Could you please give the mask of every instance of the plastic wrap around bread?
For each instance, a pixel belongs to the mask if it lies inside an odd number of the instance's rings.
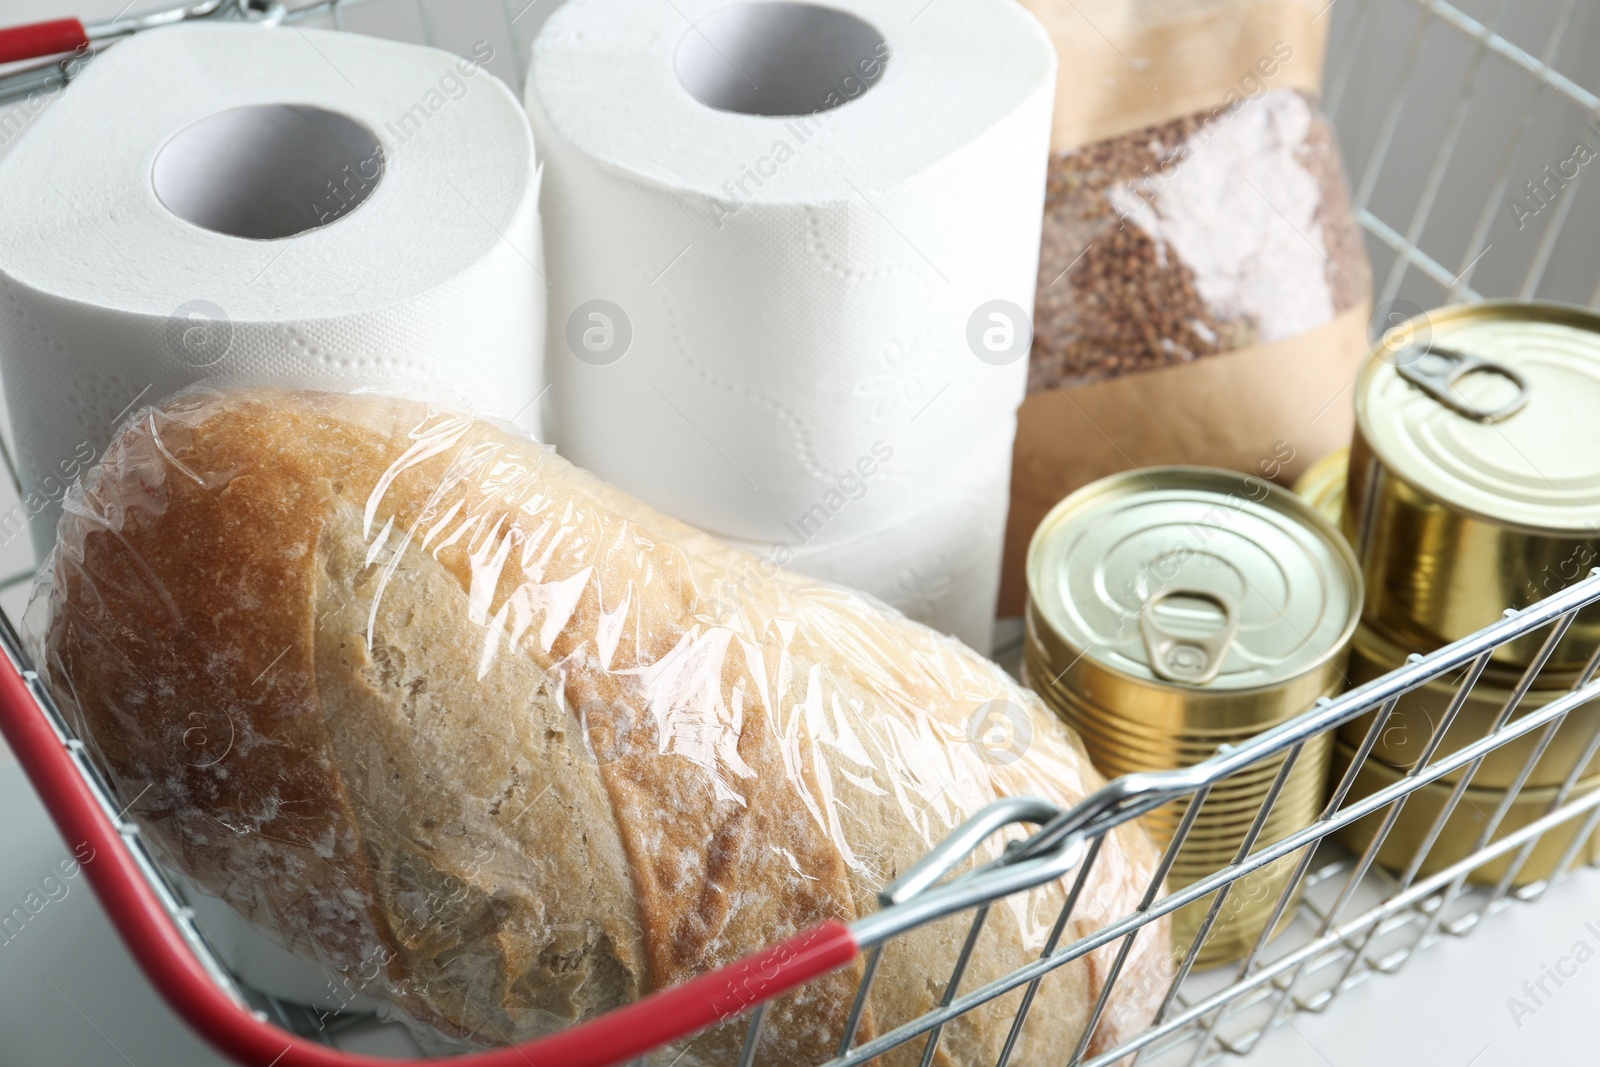
[[[694,976],[826,919],[850,920],[876,908],[875,893],[969,815],[1001,795],[1035,795],[1068,805],[1102,784],[1075,737],[1029,693],[968,648],[854,593],[777,570],[653,510],[498,424],[408,399],[306,392],[207,389],[134,414],[67,502],[57,549],[38,586],[29,622],[51,690],[165,860],[269,933],[362,991],[388,998],[424,1031],[489,1046],[548,1033]],[[881,1033],[936,1005],[970,923],[959,914],[889,943],[861,1033]],[[817,1063],[833,1055],[860,975],[859,964],[793,993],[771,1009],[758,1063]],[[1118,944],[1113,942],[1045,979],[1013,1063],[1065,1063],[1086,1025]],[[1037,957],[1066,899],[1058,882],[995,905],[962,984],[971,990]],[[1134,910],[1157,864],[1154,847],[1130,825],[1101,848],[1062,945]],[[1147,1023],[1169,976],[1167,928],[1142,933],[1093,1042],[1101,1050]],[[993,1064],[1020,1000],[1022,989],[945,1025],[938,1063]],[[661,1062],[733,1063],[744,1027],[735,1021],[694,1039]],[[1006,707],[1013,735],[997,742],[983,723]]]

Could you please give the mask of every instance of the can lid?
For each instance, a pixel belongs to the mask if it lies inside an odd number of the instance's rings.
[[[1355,558],[1336,531],[1293,493],[1251,476],[1209,468],[1167,467],[1118,474],[1085,487],[1057,505],[1036,531],[1028,556],[1030,611],[1059,669],[1078,657],[1143,681],[1216,691],[1270,687],[1306,673],[1342,651],[1361,613],[1361,584]]]
[[[1504,524],[1557,533],[1594,533],[1600,529],[1600,354],[1600,319],[1585,310],[1546,304],[1495,302],[1430,312],[1387,332],[1363,371],[1357,388],[1356,409],[1362,436],[1386,469],[1444,504]]]

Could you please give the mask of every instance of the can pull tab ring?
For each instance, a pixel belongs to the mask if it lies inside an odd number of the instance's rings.
[[[1426,393],[1443,406],[1469,419],[1488,424],[1504,420],[1522,409],[1531,397],[1531,387],[1525,376],[1513,367],[1486,359],[1464,355],[1449,349],[1434,347],[1426,350],[1414,361],[1396,366],[1400,376]],[[1487,373],[1497,375],[1511,382],[1518,389],[1515,397],[1493,409],[1481,409],[1466,401],[1455,388],[1462,379],[1473,373]],[[1445,362],[1446,366],[1437,372],[1422,368],[1430,356]]]
[[[1239,630],[1238,611],[1232,599],[1215,591],[1184,587],[1169,587],[1157,591],[1145,600],[1139,611],[1140,634],[1147,648],[1153,673],[1164,680],[1186,684],[1205,685],[1216,677]],[[1207,601],[1217,606],[1223,614],[1223,625],[1213,633],[1201,635],[1181,635],[1165,630],[1155,616],[1155,608],[1171,597],[1186,597]]]

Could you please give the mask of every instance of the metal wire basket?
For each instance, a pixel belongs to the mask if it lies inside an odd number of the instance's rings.
[[[1571,871],[1600,824],[1600,792],[1576,790],[1582,769],[1600,750],[1598,731],[1539,816],[1508,833],[1500,825],[1566,716],[1600,696],[1600,650],[1565,694],[1513,720],[1519,705],[1580,609],[1600,599],[1599,570],[1581,582],[1472,636],[1351,691],[1192,768],[1119,778],[1068,812],[1026,798],[997,802],[964,825],[880,895],[881,910],[847,925],[825,923],[745,960],[556,1036],[466,1060],[496,1067],[526,1062],[595,1067],[645,1059],[650,1051],[735,1015],[750,1016],[740,1066],[754,1065],[767,1002],[866,953],[863,978],[830,1067],[861,1064],[902,1045],[921,1043],[923,1063],[931,1063],[943,1026],[966,1011],[1024,989],[1000,1064],[1006,1064],[1040,983],[1050,972],[1106,945],[1117,954],[1072,1064],[1105,1067],[1138,1053],[1149,1063],[1208,1063],[1227,1053],[1245,1053],[1275,1020],[1297,1010],[1321,1010],[1344,989],[1378,971],[1393,971],[1414,951],[1443,935],[1461,935],[1510,902],[1532,900]],[[100,857],[85,869],[115,923],[156,985],[194,1027],[243,1064],[355,1065],[383,1063],[336,1050],[326,1014],[294,1009],[241,987],[211,949],[179,892],[158,868],[79,741],[55,709],[9,624],[0,625],[0,724],[68,841],[87,841]],[[857,1045],[856,1030],[885,942],[923,924],[958,913],[971,914],[969,932],[935,1009]],[[1186,814],[1135,910],[1070,944],[1059,943],[1110,830],[1173,802],[1186,803]],[[1207,916],[1182,954],[1152,1027],[1093,1059],[1082,1059],[1135,941],[1150,924],[1192,902],[1209,900]],[[1162,893],[1162,882],[1206,797],[1217,782],[1280,757],[1279,773],[1232,863],[1176,892]],[[1064,876],[1072,887],[1039,959],[979,988],[962,989],[964,967],[994,901]],[[1375,716],[1315,824],[1277,840],[1262,841],[1261,828],[1305,744],[1368,714]],[[1350,789],[1404,694],[1465,669],[1466,674],[1415,766],[1392,784],[1351,801]],[[1295,870],[1259,940],[1236,970],[1195,973],[1193,963],[1228,899],[1252,872],[1298,854]],[[1423,878],[1418,872],[1486,756],[1526,736],[1536,739],[1520,773],[1466,856]],[[1545,641],[1484,736],[1442,757],[1438,747],[1497,647],[1542,629]],[[1457,785],[1397,877],[1374,866],[1400,814],[1415,792],[1458,772]],[[990,865],[946,879],[988,837],[1020,821],[1040,827]],[[1556,864],[1514,890],[1540,839],[1569,821],[1578,827]],[[1382,821],[1361,856],[1319,847],[1326,838],[1367,817]],[[1287,933],[1267,940],[1295,893],[1304,891],[1307,911]],[[1506,868],[1492,888],[1467,889],[1469,874],[1503,859]]]
[[[549,1039],[468,1058],[484,1065],[645,1063],[653,1050],[735,1014],[749,1019],[741,1066],[756,1063],[766,1002],[866,953],[860,988],[829,1067],[863,1064],[895,1047],[912,1046],[931,1063],[945,1024],[980,1005],[1023,991],[1000,1066],[1006,1065],[1039,984],[1049,973],[1102,947],[1114,945],[1115,961],[1072,1064],[1105,1067],[1135,1055],[1143,1064],[1202,1064],[1249,1052],[1265,1032],[1297,1011],[1323,1011],[1342,991],[1376,973],[1390,972],[1440,937],[1467,935],[1485,918],[1515,903],[1533,901],[1587,858],[1600,820],[1600,792],[1584,789],[1579,778],[1600,747],[1598,732],[1562,784],[1538,794],[1539,809],[1510,831],[1505,819],[1566,718],[1600,695],[1600,649],[1565,693],[1529,711],[1521,705],[1579,610],[1600,600],[1600,571],[1472,636],[1376,679],[1192,768],[1120,778],[1067,812],[1030,800],[1001,801],[966,824],[880,895],[881,910],[846,926],[829,923],[712,974]],[[1478,296],[1472,278],[1493,243],[1538,107],[1554,98],[1590,119],[1600,114],[1600,99],[1552,67],[1578,0],[1560,0],[1542,56],[1527,54],[1493,27],[1502,5],[1477,18],[1442,0],[1353,0],[1336,32],[1327,103],[1337,116],[1367,62],[1375,28],[1401,10],[1417,15],[1412,35],[1385,33],[1380,41],[1405,45],[1400,62],[1388,65],[1394,89],[1353,157],[1358,215],[1380,253],[1379,323],[1410,296],[1429,304]],[[205,939],[179,889],[167,878],[41,685],[9,621],[0,617],[0,725],[68,841],[87,841],[102,858],[85,869],[118,929],[156,986],[194,1027],[242,1064],[349,1065],[389,1063],[339,1051],[332,1036],[352,1021],[273,1000],[238,983]],[[427,0],[357,28],[353,14],[372,0],[331,0],[291,9],[273,0],[205,0],[187,8],[86,26],[71,19],[0,39],[0,63],[44,51],[86,54],[121,36],[186,18],[242,18],[378,31],[439,44],[443,23]],[[969,936],[954,959],[937,1008],[857,1044],[857,1026],[886,942],[926,922],[958,913],[970,916]],[[1446,181],[1470,114],[1480,61],[1490,54],[1521,75],[1528,99],[1497,167],[1480,174],[1487,194],[1475,226],[1436,239],[1434,208],[1460,195]],[[1080,939],[1060,942],[1109,831],[1170,804],[1186,805],[1184,816],[1136,910]],[[1209,910],[1192,944],[1181,945],[1154,1025],[1090,1060],[1086,1050],[1134,942],[1159,918],[1198,901]],[[1163,893],[1162,882],[1210,790],[1228,776],[1276,762],[1274,784],[1231,863],[1180,890]],[[988,985],[963,988],[967,959],[995,900],[1064,877],[1070,892],[1039,959]],[[1398,154],[1423,150],[1400,134],[1419,57],[1440,32],[1466,46],[1465,91],[1449,108],[1413,199],[1390,197]],[[1262,832],[1284,783],[1309,741],[1372,716],[1315,824],[1278,840]],[[1593,271],[1551,274],[1580,185],[1573,180],[1553,195],[1529,254],[1495,264],[1495,291],[1583,298],[1600,304]],[[1381,788],[1351,798],[1358,775],[1405,694],[1462,675],[1414,766]],[[1295,869],[1258,941],[1241,964],[1204,971],[1193,965],[1216,920],[1253,871],[1288,862]],[[1425,863],[1487,756],[1526,737],[1531,753],[1463,857],[1424,874]],[[1545,642],[1482,736],[1444,755],[1441,744],[1499,646],[1540,631]],[[505,48],[501,75],[520,82],[523,52],[544,13],[540,0],[500,0],[502,22],[484,31]],[[1449,789],[1426,833],[1398,860],[1386,846],[1401,813],[1424,789]],[[23,97],[69,80],[77,66],[54,62],[0,78],[0,99]],[[1017,822],[1038,827],[986,867],[950,877],[979,844]],[[1363,820],[1374,829],[1359,856],[1328,839]],[[1531,870],[1536,848],[1553,833],[1568,841],[1553,864]],[[1268,939],[1298,893],[1302,907],[1293,922]]]

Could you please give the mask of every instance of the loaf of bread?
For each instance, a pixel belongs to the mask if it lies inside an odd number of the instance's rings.
[[[1101,784],[1074,735],[984,657],[859,595],[784,572],[649,509],[528,440],[462,413],[388,397],[250,389],[194,392],[134,415],[70,499],[32,617],[49,687],[167,861],[293,949],[436,1031],[481,1045],[511,1043],[570,1026],[831,918],[848,921],[877,908],[876,893],[969,815],[1001,795],[1035,795],[1068,806]],[[880,1034],[937,1005],[970,923],[964,914],[922,928],[888,945],[860,1033]],[[1045,979],[1012,1063],[1063,1064],[1080,1038],[1118,945],[1113,942]],[[778,1001],[768,1018],[760,1063],[818,1063],[833,1055],[861,972],[858,964]],[[993,907],[961,987],[970,991],[1038,957],[1066,898],[1055,883]],[[1152,876],[1158,855],[1138,829],[1125,826],[1103,844],[1061,944],[1131,912]],[[1159,923],[1141,933],[1093,1043],[1101,1051],[1148,1023],[1169,974],[1168,929]],[[1019,989],[946,1026],[937,1063],[993,1064],[1021,1000]],[[660,1062],[732,1064],[744,1027],[736,1021],[688,1041]],[[884,1060],[916,1062],[920,1040]]]

